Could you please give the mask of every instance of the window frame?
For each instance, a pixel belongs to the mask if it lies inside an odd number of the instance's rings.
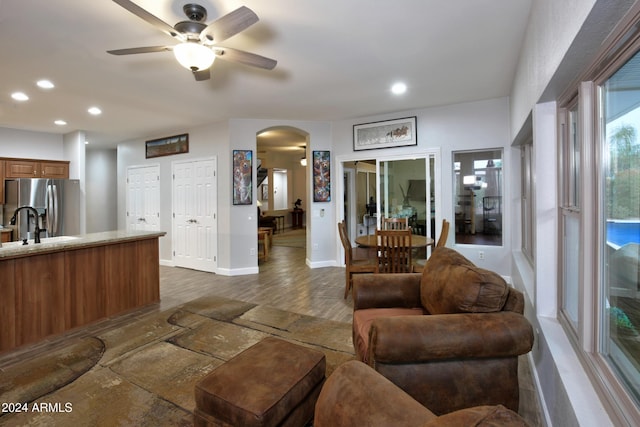
[[[602,110],[603,85],[630,59],[640,51],[640,7],[636,7],[623,21],[619,29],[603,45],[603,49],[590,68],[579,77],[577,85],[567,89],[578,95],[578,117],[581,142],[579,192],[575,208],[579,211],[581,244],[579,257],[580,283],[578,303],[580,307],[578,324],[573,326],[562,309],[564,304],[562,297],[563,286],[561,264],[558,273],[558,317],[579,355],[587,372],[592,379],[597,390],[609,407],[611,416],[622,424],[640,425],[640,407],[630,395],[610,365],[605,354],[600,352],[607,315],[603,302],[606,287],[603,249],[605,202],[604,182],[606,150],[607,145],[604,139],[605,125]],[[558,138],[559,159],[558,164],[561,193],[558,197],[559,226],[558,253],[560,258],[564,257],[562,242],[563,224],[562,219],[563,211],[571,210],[566,170],[567,154],[563,148],[567,130],[562,124],[568,121],[568,109],[573,101],[573,96],[566,102],[559,101],[560,108],[558,114],[559,133]]]

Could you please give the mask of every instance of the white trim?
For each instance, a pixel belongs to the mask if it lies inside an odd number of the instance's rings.
[[[605,427],[614,425],[593,386],[581,362],[569,340],[562,326],[557,319],[538,315],[538,320],[542,333],[538,338],[543,337],[548,347],[549,352],[553,360],[561,384],[565,391],[565,395],[569,401],[579,425]],[[555,408],[557,401],[545,402],[543,406],[547,408]],[[536,385],[541,390],[541,386],[537,380]]]
[[[219,268],[217,269],[216,274],[223,276],[238,276],[245,275],[258,274],[259,270],[258,265],[254,267],[241,268],[237,269]]]

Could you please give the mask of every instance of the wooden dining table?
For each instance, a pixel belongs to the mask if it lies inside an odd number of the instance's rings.
[[[359,236],[355,239],[355,243],[359,246],[368,248],[372,248],[377,247],[378,243],[377,236],[374,234],[370,235],[363,235]],[[433,245],[435,240],[426,236],[411,234],[411,247],[415,249]]]

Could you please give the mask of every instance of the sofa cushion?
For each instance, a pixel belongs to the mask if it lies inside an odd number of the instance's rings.
[[[503,278],[496,273],[476,266],[459,253],[452,249],[444,247],[440,247],[435,249],[425,265],[421,279],[421,303],[429,313],[434,314],[493,312],[501,311],[507,299],[509,292],[509,287]]]
[[[409,316],[422,315],[426,314],[422,308],[374,308],[372,309],[367,309],[355,310],[353,316],[353,343],[356,351],[356,355],[360,361],[367,362],[369,339],[369,333],[373,320],[380,317]]]
[[[529,425],[516,413],[499,404],[495,406],[479,406],[452,412],[438,417],[427,422],[423,427],[453,427],[464,426],[487,427],[504,427],[508,426],[515,427],[526,427]]]

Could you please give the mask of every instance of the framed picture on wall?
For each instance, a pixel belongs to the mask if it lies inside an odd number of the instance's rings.
[[[252,205],[252,176],[253,172],[252,161],[252,150],[233,150],[233,205]]]
[[[313,151],[312,161],[313,171],[313,186],[314,202],[331,202],[330,159],[330,151]]]
[[[354,151],[417,145],[416,116],[393,120],[383,121],[361,124],[353,126]]]
[[[183,134],[152,140],[150,140],[145,142],[145,158],[151,158],[184,153],[188,153],[189,149],[189,139],[188,134]]]

